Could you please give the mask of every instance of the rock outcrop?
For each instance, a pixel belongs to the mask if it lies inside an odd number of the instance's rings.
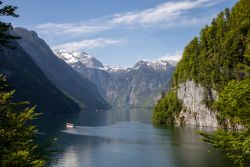
[[[209,109],[204,102],[205,98],[209,98],[215,100],[217,100],[218,96],[217,92],[215,90],[211,89],[206,89],[199,84],[198,84],[193,81],[187,81],[179,85],[177,92],[177,96],[182,102],[183,107],[181,111],[176,119],[176,124],[179,125],[189,125],[207,127],[218,127],[219,125],[216,116],[216,112]],[[210,93],[205,93],[206,91]],[[208,96],[210,97],[205,97]]]

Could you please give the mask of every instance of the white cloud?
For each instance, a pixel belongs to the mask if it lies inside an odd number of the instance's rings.
[[[130,12],[123,14],[118,14],[114,16],[114,17],[110,22],[110,23],[115,24],[129,24],[127,25],[135,24],[146,25],[153,24],[157,24],[172,21],[177,19],[183,16],[184,13],[190,10],[203,7],[207,7],[212,6],[222,1],[223,0],[184,0],[186,1],[168,2],[159,5],[154,8],[146,9],[146,10]]]
[[[77,23],[67,23],[63,24],[49,23],[44,23],[46,24],[42,24],[35,26],[35,29],[39,30],[42,33],[49,34],[47,33],[52,33],[58,35],[64,34],[68,34],[72,36],[74,36],[91,33],[95,33],[107,30],[111,28],[112,27],[104,26],[94,25],[90,25],[82,23],[83,24]]]
[[[206,15],[205,17],[193,18],[182,18],[178,20],[170,21],[162,24],[157,27],[159,27],[163,29],[172,29],[178,27],[189,27],[197,25],[204,25],[208,23],[211,19],[212,17],[213,19],[214,15]]]
[[[196,20],[186,13],[195,9],[206,7],[210,7],[218,3],[225,1],[226,0],[183,0],[181,1],[174,1],[163,3],[155,7],[139,11],[133,11],[121,14],[116,14],[112,16],[95,19],[95,21],[92,21],[80,23],[64,23],[60,24],[56,23],[47,23],[38,25],[34,27],[36,31],[37,29],[41,33],[46,34],[53,35],[51,36],[58,35],[64,35],[62,34],[68,35],[72,37],[92,33],[96,33],[116,28],[119,26],[123,26],[126,25],[134,27],[138,27],[138,25],[146,27],[153,26],[159,28],[172,28],[176,26],[186,26],[195,25],[200,22],[196,17]],[[199,18],[204,19],[205,18]]]
[[[172,54],[167,54],[157,59],[158,60],[168,60],[179,61],[182,57],[182,52],[180,51],[176,51],[176,53]]]
[[[99,47],[108,46],[106,45],[122,44],[127,42],[124,40],[117,40],[101,38],[96,38],[98,39],[92,39],[84,40],[76,42],[72,42],[66,43],[59,45],[53,47],[53,49],[57,49],[74,50],[78,50],[91,49]]]

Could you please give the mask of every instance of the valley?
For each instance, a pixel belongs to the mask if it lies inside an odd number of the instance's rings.
[[[125,68],[120,67],[114,68],[108,66],[103,64],[98,60],[94,58],[83,52],[73,52],[62,50],[55,50],[54,52],[59,58],[63,60],[68,64],[83,77],[86,77],[96,85],[100,93],[114,108],[118,107],[119,108],[129,107],[130,108],[152,108],[156,103],[164,92],[166,92],[170,86],[172,73],[174,70],[177,62],[173,61],[166,60],[146,61],[140,61],[131,67]]]
[[[147,167],[215,167],[230,166],[249,167],[250,161],[250,39],[250,0],[195,0],[175,1],[171,0],[159,1],[119,1],[112,0],[102,1],[54,2],[46,0],[36,2],[29,0],[25,3],[20,1],[7,2],[0,0],[0,152],[0,167],[112,167],[136,167],[140,166]],[[17,19],[20,7],[21,19]]]

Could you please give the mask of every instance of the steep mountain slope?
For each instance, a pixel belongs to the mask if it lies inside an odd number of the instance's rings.
[[[103,65],[101,62],[85,53],[81,52],[74,52],[62,50],[55,50],[54,52],[57,56],[63,60],[75,69],[79,73],[83,76],[86,76],[93,82],[97,85],[99,91],[102,95],[112,106],[117,107],[152,107],[160,97],[162,92],[167,90],[169,85],[172,72],[175,67],[175,62],[168,61],[164,60],[158,61],[141,61],[137,63],[132,67],[128,68],[112,68],[106,65]]]
[[[97,87],[99,91],[104,98],[106,98],[105,88],[109,86],[105,84],[108,84],[112,79],[110,75],[106,70],[106,68],[101,62],[94,58],[83,52],[75,52],[63,50],[55,50],[54,52],[57,56],[68,64],[77,72],[83,77],[86,77],[90,79]]]
[[[9,83],[12,88],[16,90],[15,98],[22,101],[27,101],[31,102],[31,105],[37,105],[37,110],[40,112],[50,113],[73,112],[79,112],[80,108],[78,104],[68,97],[66,96],[50,82],[25,51],[24,51],[16,42],[12,44],[17,48],[15,49],[0,48],[0,74],[6,75]]]
[[[106,109],[110,107],[109,105],[102,97],[99,93],[95,85],[86,77],[82,77],[63,61],[56,56],[54,54],[46,43],[42,39],[38,37],[36,33],[32,31],[28,31],[22,28],[14,28],[14,33],[22,37],[22,39],[18,40],[19,45],[29,54],[37,65],[50,80],[61,90],[66,94],[71,97],[79,103],[83,108],[94,109]]]
[[[228,9],[218,14],[217,18],[213,20],[210,26],[206,26],[201,30],[199,38],[195,37],[186,47],[182,58],[177,66],[173,76],[173,86],[171,92],[159,101],[155,108],[153,120],[157,124],[173,124],[192,125],[216,127],[223,126],[233,127],[240,123],[244,123],[239,120],[241,116],[234,116],[237,112],[238,108],[245,107],[243,114],[248,115],[245,111],[249,110],[250,96],[242,98],[243,103],[239,103],[236,97],[237,92],[246,91],[249,86],[247,81],[250,77],[250,1],[246,0],[240,0],[231,11]],[[230,97],[233,103],[234,113],[225,113],[227,104],[219,105],[219,103],[225,97]],[[231,85],[236,85],[241,84],[247,84],[243,88],[238,90],[233,94],[234,91],[227,92],[228,86],[232,90]]]
[[[159,62],[154,62],[140,61],[130,68],[124,69],[109,70],[113,78],[113,82],[118,84],[112,87],[111,91],[108,91],[108,98],[112,103],[110,104],[117,104],[120,106],[129,104],[128,105],[132,107],[150,107],[154,106],[158,99],[161,97],[162,93],[166,91],[170,85],[170,80],[174,67],[169,62],[165,61]]]

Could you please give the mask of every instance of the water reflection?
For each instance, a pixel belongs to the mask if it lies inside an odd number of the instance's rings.
[[[139,167],[137,166],[150,167],[154,166],[161,167],[208,167],[212,166],[214,167],[229,166],[231,165],[225,157],[218,152],[208,153],[209,146],[198,140],[199,136],[195,132],[197,131],[192,128],[156,128],[151,125],[151,111],[135,110],[131,111],[123,110],[113,110],[109,111],[93,111],[83,112],[76,114],[71,114],[43,117],[38,124],[41,132],[45,132],[48,137],[55,137],[59,138],[59,143],[64,152],[59,158],[59,162],[53,166],[88,167],[128,167]],[[65,129],[66,122],[73,122],[77,127],[73,129]]]

